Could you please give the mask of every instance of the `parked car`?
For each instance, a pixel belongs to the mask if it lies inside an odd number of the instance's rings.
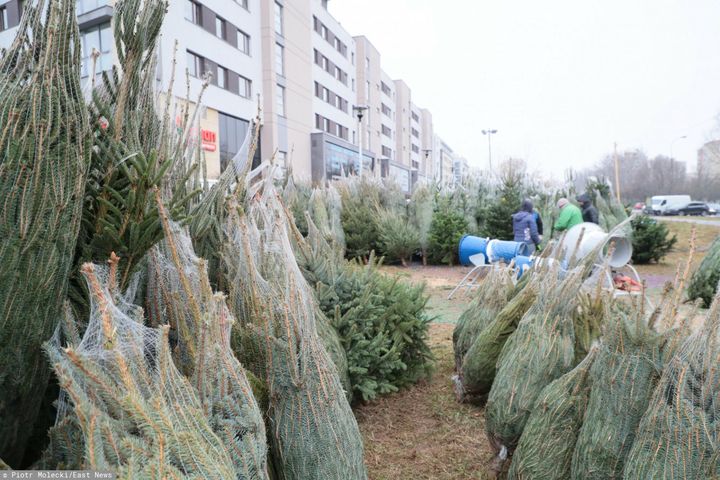
[[[676,210],[676,214],[681,215],[697,215],[706,216],[710,214],[710,209],[708,205],[704,202],[691,202],[686,205]],[[666,216],[668,213],[671,210],[666,210]]]
[[[718,215],[720,211],[720,204],[714,203],[708,203],[708,207],[710,208],[709,214],[712,215]]]
[[[641,202],[637,202],[633,207],[633,211],[643,212],[646,208],[645,204]]]
[[[688,195],[660,195],[651,197],[649,204],[652,206],[653,215],[676,215],[679,213],[672,213],[678,211],[689,203],[692,203],[692,198]]]

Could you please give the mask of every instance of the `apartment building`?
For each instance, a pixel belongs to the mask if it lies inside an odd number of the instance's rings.
[[[186,99],[189,86],[190,102],[198,98],[205,76],[210,77],[210,84],[203,96],[203,109],[197,134],[206,158],[209,178],[217,177],[228,162],[240,149],[252,118],[256,115],[258,98],[262,95],[259,9],[261,0],[177,0],[169,3],[158,51],[158,85],[161,92],[168,92],[173,74],[173,59],[177,60],[172,94],[179,99]],[[91,84],[93,71],[98,76],[118,63],[111,24],[114,0],[77,0],[77,10],[82,57],[81,80],[84,84]],[[0,46],[8,46],[14,38],[20,19],[22,0],[11,0],[0,4],[2,27],[0,34]],[[91,55],[94,50],[100,54],[94,63]]]
[[[421,109],[420,112],[421,138],[420,138],[422,158],[421,166],[418,173],[419,180],[429,180],[434,178],[435,166],[434,168],[435,150],[434,139],[435,137],[432,113],[426,109]]]
[[[314,126],[311,155],[313,167],[312,180],[316,182],[333,179],[344,173],[359,173],[362,168],[372,168],[374,156],[366,150],[363,154],[363,165],[360,166],[358,122],[356,115],[357,91],[356,47],[354,38],[347,32],[327,10],[327,0],[311,0],[312,28],[310,43],[313,54],[312,83]]]
[[[159,89],[164,92],[169,91],[173,65],[173,51],[177,48],[177,69],[171,93],[177,98],[183,99],[187,96],[188,86],[185,78],[189,79],[189,98],[191,102],[198,98],[205,77],[209,75],[210,83],[202,97],[204,109],[200,121],[200,137],[206,160],[209,178],[217,177],[239,150],[249,129],[251,120],[257,115],[259,98],[263,97],[262,66],[259,16],[260,12],[260,0],[182,0],[170,2],[159,48]],[[84,55],[96,46],[86,40],[83,46]],[[106,25],[108,29],[112,12],[108,11]],[[80,2],[101,3],[101,0],[80,0]],[[110,68],[110,62],[103,62],[104,68]],[[83,36],[87,35],[82,22]]]
[[[413,103],[411,88],[403,80],[394,80],[384,71],[379,50],[364,36],[352,37],[328,11],[328,0],[172,0],[169,5],[159,44],[158,85],[161,92],[168,92],[176,68],[171,94],[183,105],[189,91],[190,104],[199,97],[205,79],[210,79],[202,98],[203,105],[197,135],[205,156],[209,178],[217,177],[239,150],[253,119],[261,106],[261,140],[256,159],[274,157],[280,165],[291,166],[294,176],[320,183],[344,173],[372,170],[379,176],[394,178],[408,194],[417,182],[435,177],[446,181],[452,177],[454,153],[434,132],[432,114]],[[115,0],[77,0],[78,21],[81,33],[82,80],[90,84],[94,64],[95,74],[110,70],[117,60],[111,25]],[[0,47],[8,46],[14,38],[21,17],[23,0],[0,0]],[[95,63],[91,61],[93,49],[101,54]]]
[[[442,184],[450,184],[454,182],[453,169],[455,157],[455,153],[452,149],[442,138],[435,134],[433,140],[434,146],[434,150],[433,154],[435,171],[433,173],[433,177]]]
[[[709,180],[720,180],[720,140],[715,140],[706,143],[697,151],[697,171],[699,177]]]

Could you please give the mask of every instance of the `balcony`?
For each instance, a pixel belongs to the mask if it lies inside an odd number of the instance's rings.
[[[78,0],[76,6],[76,13],[78,17],[78,23],[81,30],[82,30],[107,22],[111,19],[113,11],[113,6],[114,1],[110,0]]]

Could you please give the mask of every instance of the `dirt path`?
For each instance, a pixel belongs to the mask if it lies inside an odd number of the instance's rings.
[[[371,480],[443,480],[486,479],[486,466],[492,455],[487,444],[484,429],[484,413],[480,408],[456,403],[450,385],[450,378],[453,368],[452,333],[454,324],[435,324],[431,326],[431,345],[437,360],[436,370],[431,380],[355,410],[364,437],[366,458]]]

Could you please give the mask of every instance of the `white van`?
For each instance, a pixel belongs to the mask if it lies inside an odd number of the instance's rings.
[[[662,196],[653,196],[651,199],[651,209],[654,215],[665,215],[666,210],[682,208],[691,202],[691,197],[688,195],[664,195]]]

